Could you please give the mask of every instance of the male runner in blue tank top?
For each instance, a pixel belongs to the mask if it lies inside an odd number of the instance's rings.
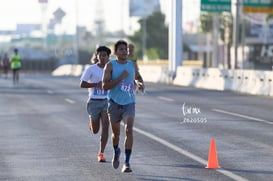
[[[118,59],[110,61],[104,68],[103,82],[102,82],[104,90],[108,90],[108,113],[111,124],[112,132],[112,142],[114,149],[114,153],[112,163],[112,165],[116,170],[119,166],[120,149],[119,147],[120,125],[121,120],[123,120],[125,124],[125,162],[122,169],[122,172],[132,172],[129,162],[132,150],[133,140],[133,127],[135,115],[135,106],[134,83],[136,79],[136,85],[140,91],[144,91],[144,84],[141,76],[135,63],[127,59],[128,51],[128,45],[126,41],[120,40],[115,43],[114,47],[114,51],[117,58]]]

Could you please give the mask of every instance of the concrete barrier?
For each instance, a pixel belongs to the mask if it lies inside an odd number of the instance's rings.
[[[84,67],[81,65],[77,65],[67,64],[65,65],[59,66],[59,67],[55,69],[52,73],[53,76],[80,76],[82,73]]]
[[[189,86],[193,86],[199,88],[211,89],[216,90],[229,90],[241,92],[256,95],[260,95],[273,96],[273,72],[269,71],[240,70],[231,70],[217,69],[213,68],[205,69],[200,68],[200,69],[185,67],[178,67],[177,71],[177,75],[173,83],[176,85]]]
[[[155,82],[164,83],[170,83],[171,80],[170,79],[168,73],[168,68],[167,66],[153,65],[139,65],[139,71],[145,81],[150,82],[152,82],[157,83]]]
[[[178,67],[175,79],[173,81],[168,71],[168,65],[139,65],[139,69],[144,81],[148,82],[174,84],[174,85],[189,86],[200,88],[216,90],[229,90],[256,95],[273,96],[273,72],[271,71],[240,70],[231,70],[211,68],[206,68],[190,67],[182,66]],[[52,72],[52,75],[57,76],[69,75],[72,76],[80,76],[86,67],[88,65],[62,65]]]
[[[269,71],[264,72],[265,74],[265,82],[266,86],[267,94],[273,97],[273,72]]]

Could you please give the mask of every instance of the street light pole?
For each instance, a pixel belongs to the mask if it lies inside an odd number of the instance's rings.
[[[169,24],[169,75],[172,80],[175,79],[177,66],[181,65],[183,60],[182,61],[183,53],[182,34],[182,6],[183,0],[173,0],[169,3],[171,3],[171,20]]]
[[[78,33],[79,35],[78,28],[78,12],[79,14],[78,7],[78,0],[75,0],[75,27],[76,25],[75,34],[75,43],[74,41],[75,47],[75,52],[76,64],[80,63],[79,62],[79,40]]]
[[[241,4],[240,0],[236,0],[235,7],[236,5],[236,10],[235,14],[234,25],[233,24],[234,29],[233,33],[234,37],[233,36],[234,42],[234,67],[232,68],[237,69],[238,67],[238,47],[239,31],[239,12]]]
[[[45,51],[47,48],[47,25],[46,20],[47,6],[48,0],[39,0],[39,2],[41,6],[41,30],[42,34],[44,41],[43,39],[43,44],[42,46]]]
[[[146,40],[147,34],[147,16],[144,16],[142,20],[143,20],[142,25],[143,25],[142,40],[142,59],[143,61],[147,61],[147,59],[145,55],[146,53],[146,49],[147,45],[146,45],[147,43],[146,42],[147,38]]]

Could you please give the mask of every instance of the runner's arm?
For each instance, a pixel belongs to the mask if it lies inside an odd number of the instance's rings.
[[[137,65],[135,62],[135,68],[136,72],[135,73],[135,77],[136,83],[140,91],[141,90],[143,92],[145,87],[144,84],[144,82],[140,73],[139,74],[139,70]]]
[[[81,88],[89,88],[98,87],[102,87],[102,82],[101,81],[97,83],[91,83],[81,80],[80,85]]]

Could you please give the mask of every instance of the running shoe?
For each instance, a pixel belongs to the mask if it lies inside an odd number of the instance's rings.
[[[130,165],[129,163],[125,163],[123,166],[122,171],[123,173],[127,173],[132,172],[132,168],[131,170]]]
[[[106,162],[106,160],[103,154],[104,153],[99,153],[97,157],[98,157],[98,162]]]
[[[113,155],[112,164],[113,168],[117,169],[119,166],[119,162],[120,152],[121,154],[120,148],[117,148],[116,152],[115,150]]]

